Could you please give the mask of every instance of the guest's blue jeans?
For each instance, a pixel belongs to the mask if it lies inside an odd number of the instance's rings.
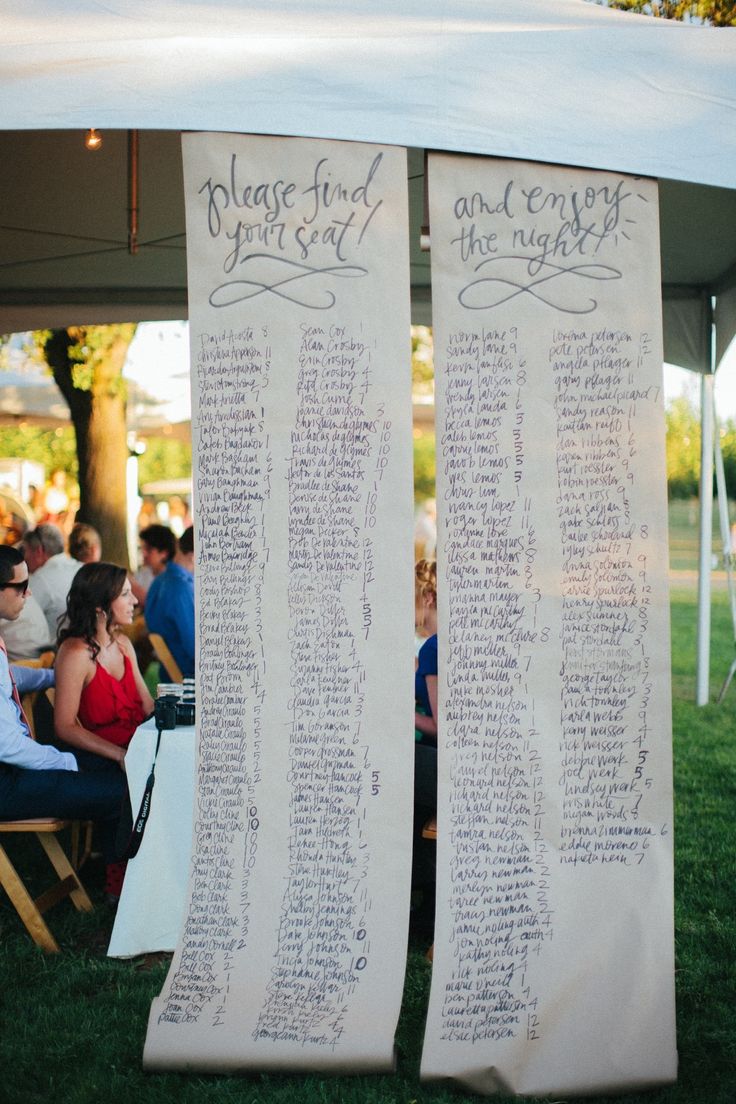
[[[77,772],[60,770],[31,770],[0,763],[0,820],[52,817],[67,819],[92,820],[100,822],[100,840],[106,861],[112,861],[114,857],[114,839],[126,785],[125,774],[116,763],[96,756],[74,751],[81,770]]]

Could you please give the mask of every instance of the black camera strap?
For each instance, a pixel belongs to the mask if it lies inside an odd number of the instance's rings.
[[[133,821],[129,790],[127,788],[117,832],[116,841],[117,860],[122,861],[135,857],[140,848],[151,808],[152,794],[155,782],[155,767],[163,729],[157,722],[157,737],[154,755],[149,775],[147,779],[137,817]]]

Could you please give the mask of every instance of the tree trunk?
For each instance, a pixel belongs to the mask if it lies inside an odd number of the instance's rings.
[[[128,456],[124,393],[122,371],[131,337],[118,334],[112,339],[104,357],[96,360],[88,388],[83,390],[74,385],[73,371],[79,363],[70,359],[69,350],[79,339],[77,331],[54,330],[45,345],[45,355],[57,383],[68,404],[76,435],[79,470],[80,506],[76,519],[94,526],[101,534],[103,559],[130,568],[127,538],[127,502],[126,471]]]

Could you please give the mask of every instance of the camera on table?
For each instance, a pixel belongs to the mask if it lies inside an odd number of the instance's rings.
[[[164,730],[175,729],[177,722],[177,698],[169,695],[158,697],[154,703],[154,717],[157,728]]]
[[[174,729],[177,725],[188,726],[195,724],[195,686],[194,679],[187,678],[180,684],[159,684],[157,690],[157,697],[154,704],[154,716],[157,727],[163,730]]]

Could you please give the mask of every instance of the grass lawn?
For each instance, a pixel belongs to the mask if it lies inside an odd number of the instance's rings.
[[[674,500],[669,503],[669,555],[670,568],[674,571],[696,571],[698,564],[699,524],[699,505],[696,499]],[[717,502],[714,498],[713,506],[711,552],[715,558],[713,562],[719,572],[723,572],[723,544],[720,527],[720,520]],[[736,509],[733,503],[729,503],[729,518],[736,521]]]
[[[92,915],[77,914],[66,901],[50,912],[50,925],[63,946],[60,956],[46,956],[31,943],[5,898],[0,901],[0,1101],[4,1104],[99,1104],[177,1102],[181,1104],[287,1104],[363,1104],[437,1104],[478,1100],[443,1086],[420,1086],[418,1072],[430,970],[423,954],[427,943],[410,944],[404,1004],[397,1035],[398,1065],[392,1076],[346,1077],[258,1075],[235,1077],[142,1073],[141,1058],[149,1005],[163,984],[168,960],[112,961],[104,957],[113,915],[101,901],[101,874],[92,870],[86,877],[98,906]],[[675,793],[677,999],[680,1076],[675,1087],[608,1099],[614,1104],[731,1104],[736,1100],[736,737],[736,680],[722,706],[695,707],[695,591],[692,587],[672,592]],[[735,652],[726,591],[715,593],[711,696],[714,700]],[[35,858],[27,842],[21,857],[24,873]]]

